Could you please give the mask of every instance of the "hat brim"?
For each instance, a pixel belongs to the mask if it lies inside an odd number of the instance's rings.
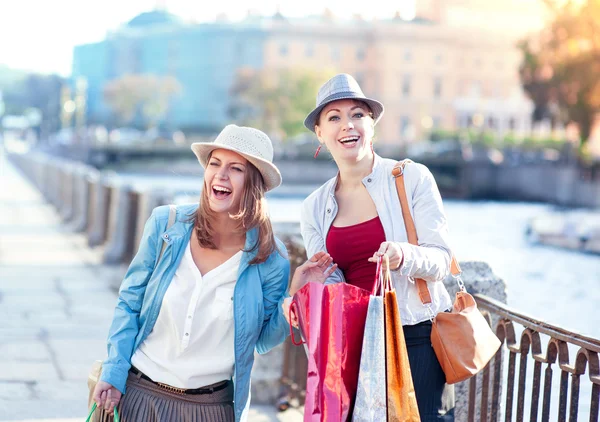
[[[209,156],[212,151],[219,149],[225,149],[236,153],[242,156],[256,167],[261,174],[265,183],[265,188],[267,192],[281,185],[282,179],[280,172],[276,166],[270,162],[261,158],[242,152],[234,148],[210,142],[200,142],[198,143],[193,143],[191,146],[192,151],[194,152],[203,168],[206,168]]]
[[[384,113],[384,108],[383,104],[376,100],[369,98],[358,96],[357,94],[349,92],[342,92],[340,93],[334,94],[324,100],[320,105],[310,112],[304,121],[305,127],[315,133],[315,125],[319,115],[325,106],[334,101],[346,99],[352,99],[366,103],[370,108],[373,114],[375,125]]]

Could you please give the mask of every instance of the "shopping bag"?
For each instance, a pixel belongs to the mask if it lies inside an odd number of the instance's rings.
[[[344,283],[325,285],[310,281],[294,295],[289,311],[295,314],[299,324],[299,328],[308,346],[308,363],[304,418],[304,422],[327,421],[347,421],[351,417],[356,393],[364,328],[370,293],[363,289]],[[293,339],[294,344],[303,344]]]
[[[415,391],[410,368],[406,343],[398,307],[396,293],[392,285],[388,265],[384,273],[385,294],[384,299],[386,350],[386,376],[387,398],[387,420],[395,422],[416,422],[420,420]]]
[[[381,270],[381,259],[379,259],[377,265],[375,285],[369,300],[368,310],[365,324],[355,405],[352,417],[352,422],[378,422],[385,421],[387,416],[386,381],[385,348],[384,307],[383,303],[384,295],[383,274]]]

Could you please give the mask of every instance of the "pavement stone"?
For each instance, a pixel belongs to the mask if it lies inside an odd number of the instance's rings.
[[[87,374],[94,360],[101,359],[106,355],[106,337],[116,302],[115,277],[122,273],[122,268],[101,265],[102,247],[88,248],[85,236],[71,231],[60,219],[54,208],[43,200],[41,195],[6,159],[4,152],[0,150],[0,422],[82,422],[87,414]],[[277,412],[275,406],[251,405],[249,422],[302,422],[301,411],[292,408],[284,412]]]

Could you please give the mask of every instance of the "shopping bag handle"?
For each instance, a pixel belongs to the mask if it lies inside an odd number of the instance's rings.
[[[86,420],[86,422],[90,422],[92,416],[97,407],[97,406],[96,402],[94,402],[90,412]],[[120,418],[117,409],[116,405],[114,408],[114,422],[120,422]]]
[[[294,306],[297,307],[297,303],[294,301],[292,301],[289,308],[289,322],[291,339],[292,343],[297,346],[301,345],[305,343],[304,341],[297,342],[295,339],[293,330],[292,319],[292,309]]]
[[[374,296],[383,296],[385,289],[382,272],[382,267],[383,257],[378,255],[377,261],[375,281],[371,295]]]

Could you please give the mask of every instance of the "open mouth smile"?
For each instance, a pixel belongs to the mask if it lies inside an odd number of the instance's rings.
[[[214,185],[213,187],[212,185],[213,195],[218,199],[224,199],[230,196],[232,192],[232,190],[226,187],[218,185]]]
[[[342,143],[345,146],[354,146],[360,139],[360,137],[358,136],[347,136],[338,140],[338,142]]]

